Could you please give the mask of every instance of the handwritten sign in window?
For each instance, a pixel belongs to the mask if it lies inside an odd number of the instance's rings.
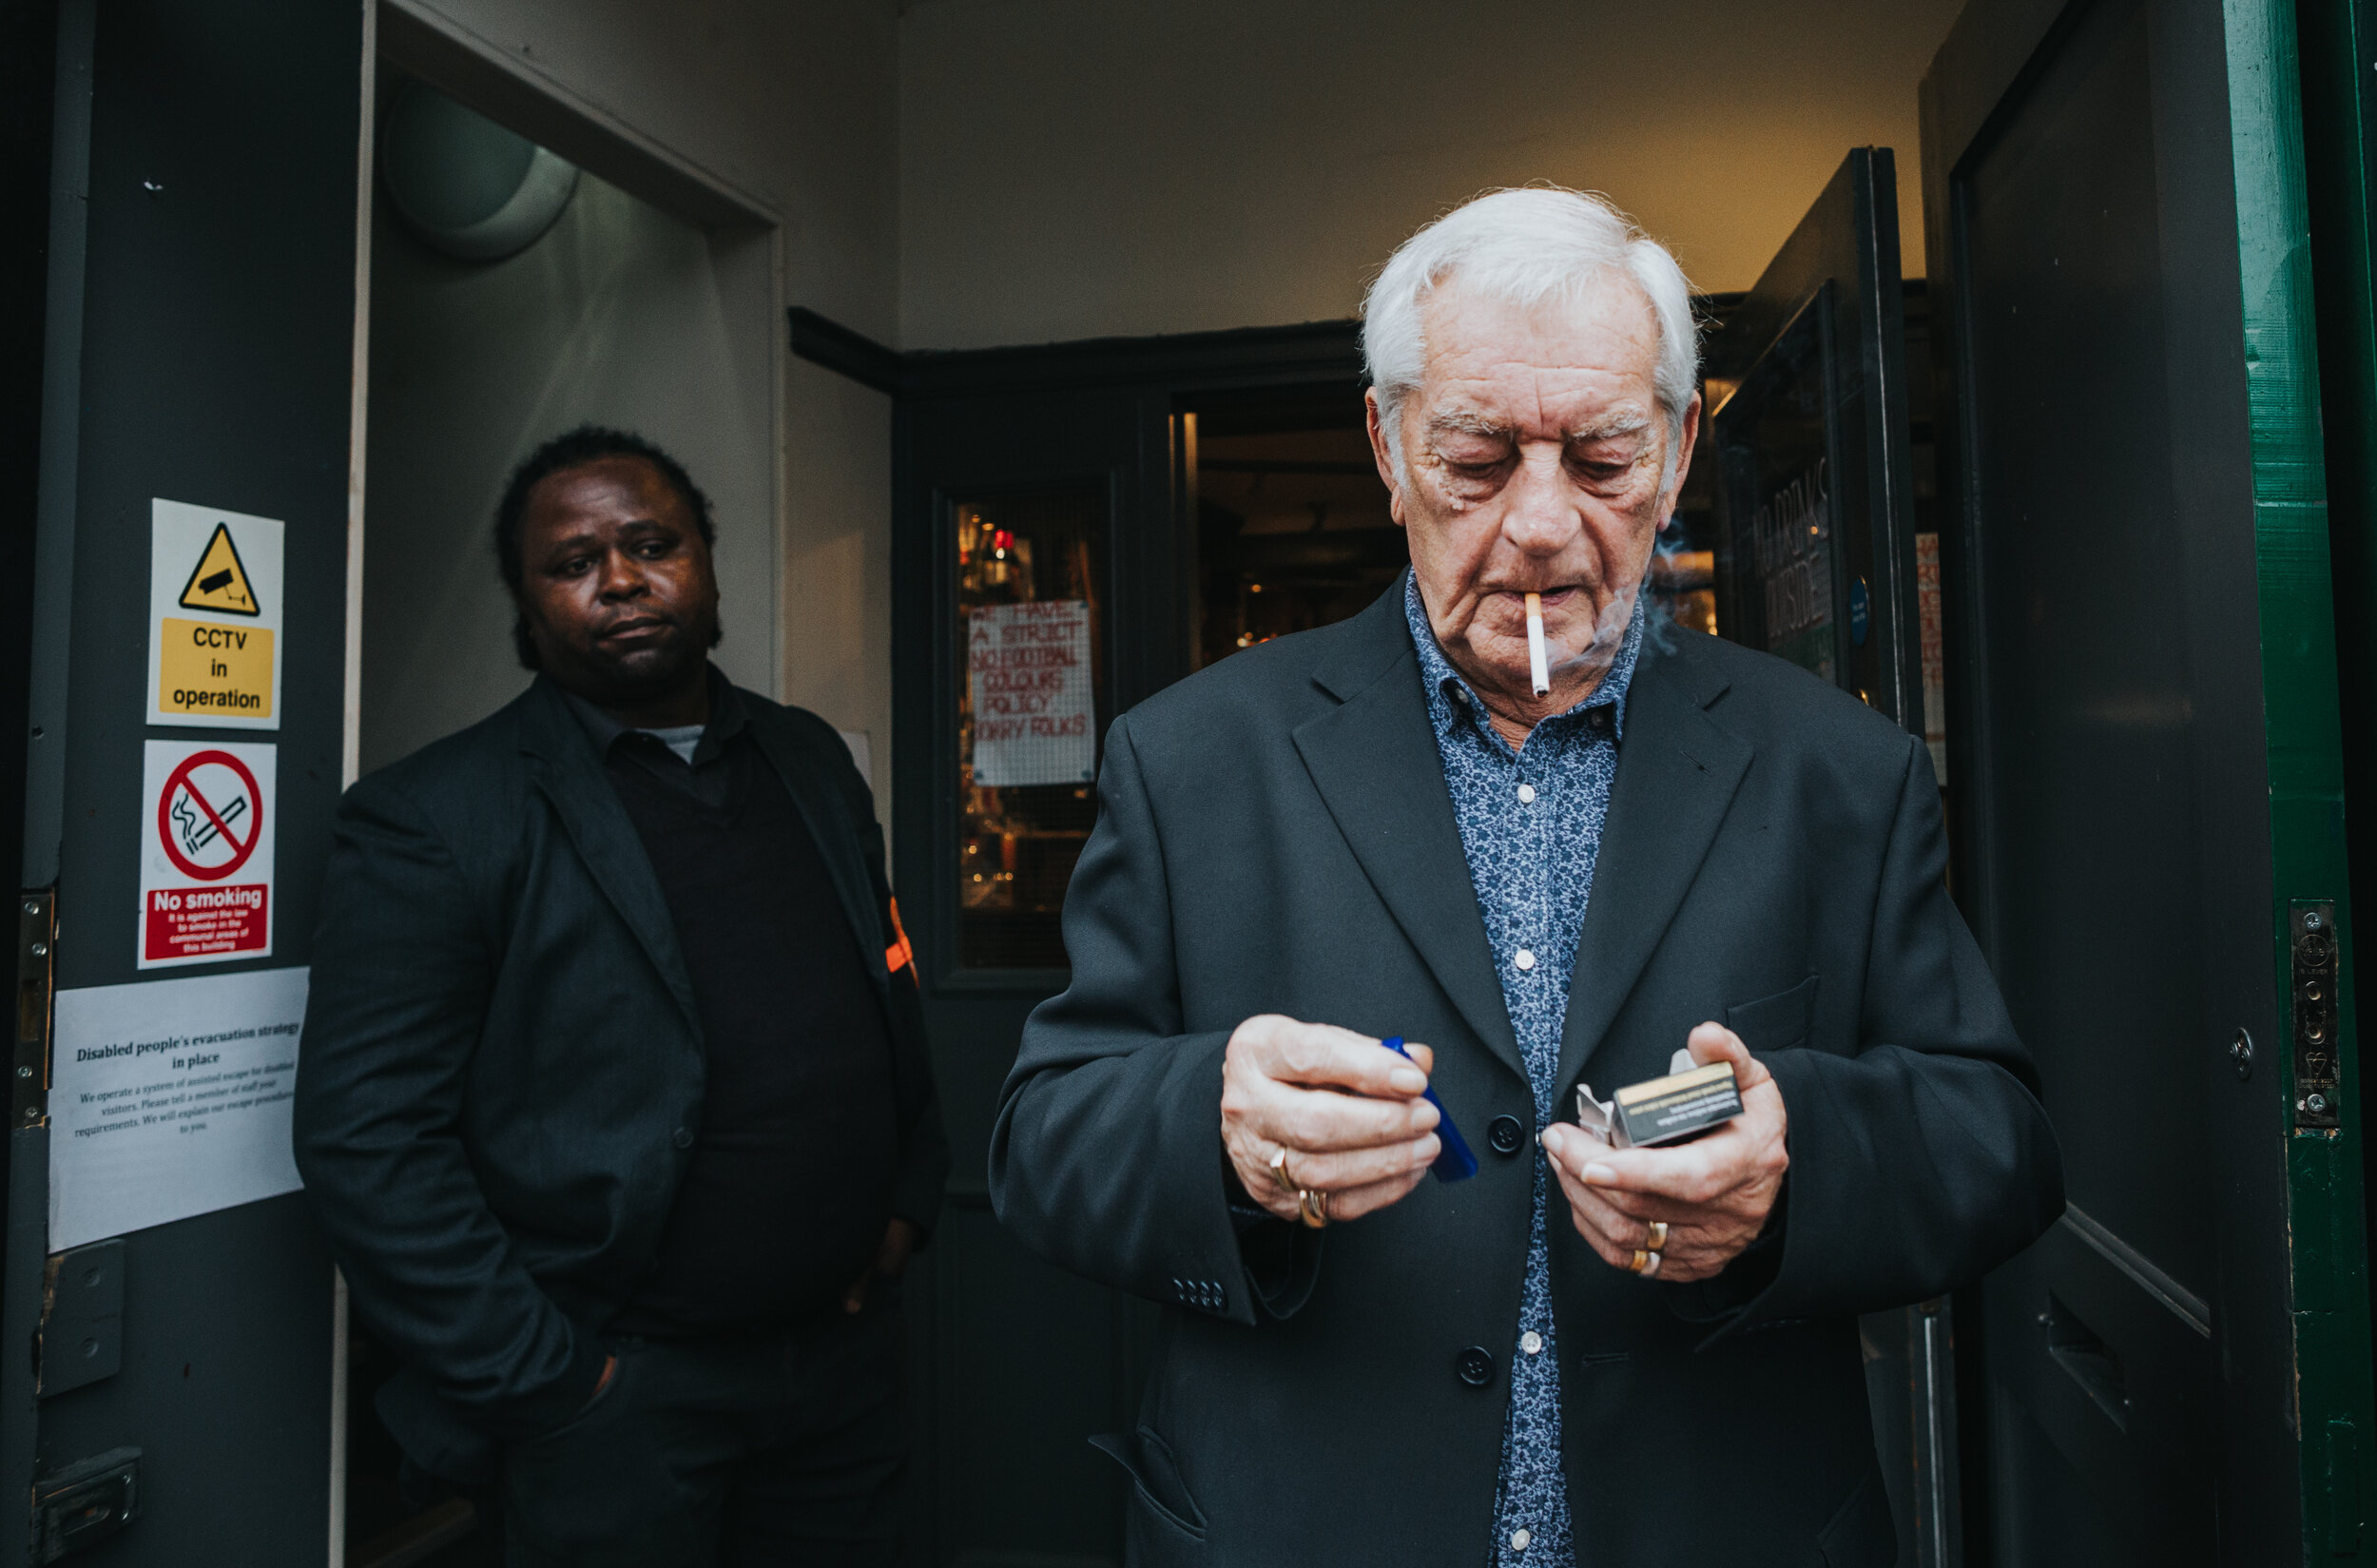
[[[1068,599],[976,607],[970,613],[968,665],[973,720],[973,782],[976,786],[995,787],[1088,783],[1094,778],[1095,750],[1090,608],[1085,600]]]

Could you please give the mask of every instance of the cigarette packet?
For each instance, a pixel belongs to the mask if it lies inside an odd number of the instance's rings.
[[[1732,1063],[1717,1062],[1641,1082],[1616,1091],[1611,1101],[1595,1099],[1589,1085],[1580,1083],[1576,1092],[1579,1123],[1614,1148],[1650,1147],[1688,1140],[1736,1117],[1743,1110]]]

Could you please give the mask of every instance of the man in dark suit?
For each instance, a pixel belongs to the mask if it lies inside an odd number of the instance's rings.
[[[315,958],[296,1109],[297,1158],[366,1326],[407,1363],[377,1405],[414,1465],[466,1486],[501,1484],[509,1561],[534,1564],[885,1563],[897,1558],[905,1441],[897,1275],[934,1221],[947,1168],[910,956],[889,891],[868,785],[822,720],[730,686],[706,658],[720,636],[708,502],[678,463],[638,437],[588,427],[551,441],[518,468],[499,507],[496,544],[532,687],[493,717],[359,782],[342,803]]]
[[[1239,653],[1124,715],[1108,736],[1095,826],[1064,915],[1073,983],[1033,1016],[994,1131],[991,1184],[999,1217],[1048,1258],[1172,1307],[1136,1430],[1100,1441],[1132,1474],[1129,1554],[1135,1564],[1478,1563],[1655,1567],[1890,1563],[1896,1538],[1873,1448],[1855,1315],[1950,1291],[2027,1245],[2062,1209],[2058,1152],[1996,988],[1946,894],[1939,803],[1924,745],[1838,690],[1767,655],[1650,622],[1639,589],[1689,464],[1699,410],[1689,291],[1672,258],[1594,198],[1536,188],[1486,196],[1420,231],[1386,266],[1364,308],[1374,449],[1414,564],[1389,593],[1350,621]],[[1608,1091],[1668,1073],[1677,1051],[1735,1067],[1746,1110],[1723,1130],[1679,1147],[1613,1150],[1574,1123],[1578,1083]],[[1441,1146],[1432,1086],[1484,1164],[1459,1186],[1424,1179]],[[1530,650],[1528,598],[1540,596],[1544,656]]]

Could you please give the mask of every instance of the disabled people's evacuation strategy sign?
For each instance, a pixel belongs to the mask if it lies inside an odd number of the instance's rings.
[[[60,991],[55,999],[50,1121],[49,1252],[274,1196],[300,1187],[291,1152],[292,1096],[309,971],[286,968]]]
[[[973,732],[972,783],[984,787],[1083,784],[1094,780],[1093,687],[1089,605],[1083,600],[1052,600],[979,607],[970,612],[968,659]]]
[[[142,840],[138,967],[153,969],[271,955],[276,749],[270,745],[150,741],[145,743],[144,805],[137,828]]]

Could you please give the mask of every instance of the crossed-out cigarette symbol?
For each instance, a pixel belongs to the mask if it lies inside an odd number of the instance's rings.
[[[247,861],[261,837],[261,793],[253,773],[235,756],[223,750],[205,750],[185,757],[169,775],[159,801],[159,833],[165,855],[182,873],[199,881],[218,881],[232,874]],[[225,768],[237,778],[237,793],[216,788],[223,803],[220,807],[203,790],[194,775],[201,767]],[[197,857],[219,842],[230,849],[228,859],[203,863]],[[247,829],[244,839],[238,829],[244,823]]]

